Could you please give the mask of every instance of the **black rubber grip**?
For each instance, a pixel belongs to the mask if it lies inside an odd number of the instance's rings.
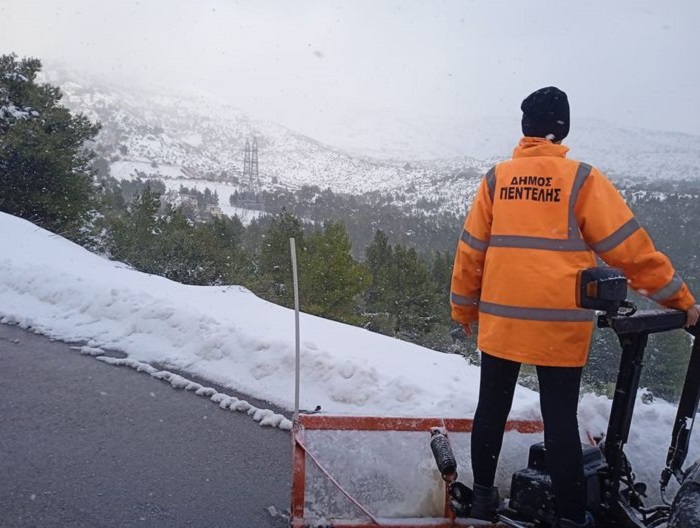
[[[446,436],[439,432],[433,434],[430,442],[430,446],[436,461],[439,470],[443,478],[449,477],[455,474],[457,469],[457,464],[449,442]]]

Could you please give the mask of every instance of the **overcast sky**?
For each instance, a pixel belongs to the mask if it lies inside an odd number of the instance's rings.
[[[472,117],[518,115],[522,97],[541,86],[556,85],[569,94],[573,116],[597,117],[622,125],[700,134],[700,1],[588,0],[584,2],[479,0],[469,1],[425,1],[351,0],[339,1],[125,0],[0,0],[0,51],[40,57],[47,66],[58,60],[73,68],[109,74],[119,81],[210,92],[257,117],[270,119],[323,139],[324,128],[341,123],[356,115],[394,115],[462,120]]]

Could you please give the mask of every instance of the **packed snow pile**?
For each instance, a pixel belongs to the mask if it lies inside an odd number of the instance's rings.
[[[104,349],[125,352],[133,362],[164,365],[291,410],[294,402],[295,348],[293,311],[264,301],[241,286],[209,287],[188,286],[132,270],[122,263],[110,261],[24,220],[0,212],[0,319],[61,340],[80,343],[91,349]],[[467,418],[473,416],[478,395],[479,369],[460,356],[440,353],[351,326],[301,314],[301,408],[310,410],[320,405],[324,413],[372,416],[449,417]],[[657,399],[648,405],[638,400],[627,452],[638,478],[654,486],[664,465],[676,407]],[[588,393],[582,397],[579,409],[582,439],[605,432],[611,401]],[[510,433],[506,445],[515,447],[505,454],[499,469],[499,484],[507,489],[509,473],[527,464],[527,446],[538,436]],[[540,419],[538,397],[533,391],[520,386],[516,392],[511,418]],[[696,433],[688,460],[698,457],[700,439]]]

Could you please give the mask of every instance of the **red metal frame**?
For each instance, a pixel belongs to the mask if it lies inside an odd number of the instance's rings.
[[[335,430],[429,432],[434,426],[449,432],[467,433],[472,431],[473,419],[461,419],[349,416],[332,416],[317,414],[302,414],[294,424],[292,432],[292,465],[293,469],[292,482],[290,527],[301,528],[305,526],[304,516],[306,455],[304,446],[304,430]],[[387,526],[394,528],[419,528],[423,527],[440,528],[468,527],[474,524],[455,518],[449,506],[448,488],[446,484],[445,489],[445,507],[443,519],[426,518],[424,524],[413,520],[398,524],[393,519]],[[513,420],[507,422],[506,430],[524,433],[536,433],[544,431],[542,421],[530,420]],[[333,528],[378,528],[375,522],[339,520],[332,523]]]

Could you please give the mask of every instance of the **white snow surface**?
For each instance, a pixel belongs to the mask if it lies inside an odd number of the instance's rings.
[[[241,286],[209,287],[189,286],[132,270],[124,264],[95,255],[65,239],[18,218],[0,212],[0,322],[15,324],[57,339],[80,344],[81,352],[109,363],[127,365],[181,388],[205,395],[224,408],[246,412],[263,425],[288,428],[290,419],[185,379],[188,373],[292,411],[294,404],[295,355],[294,312],[260,299]],[[358,328],[301,313],[301,409],[313,409],[320,404],[323,413],[349,415],[465,418],[472,417],[477,403],[479,369],[460,356],[440,353]],[[657,399],[648,405],[638,399],[627,451],[638,478],[654,486],[664,464],[676,407]],[[605,431],[611,403],[606,397],[583,394],[579,411],[582,440]],[[507,433],[506,445],[515,449],[503,454],[498,484],[507,490],[509,474],[525,465],[527,446],[540,436]],[[518,386],[511,418],[540,419],[537,393]],[[100,357],[100,349],[127,353],[127,359]],[[688,461],[698,456],[700,442],[696,433]],[[155,363],[180,371],[182,376],[150,366]]]

